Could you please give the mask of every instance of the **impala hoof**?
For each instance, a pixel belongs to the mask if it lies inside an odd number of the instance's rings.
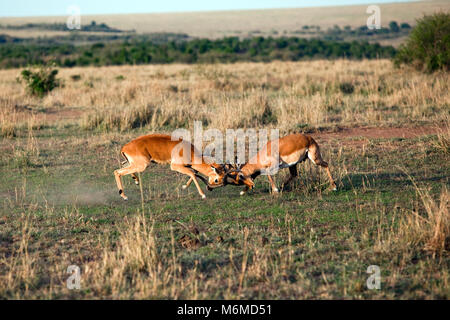
[[[280,192],[279,191],[278,188],[275,188],[271,191],[276,194]]]
[[[183,189],[187,189],[187,185],[182,185],[182,189],[185,190]]]
[[[245,191],[241,191],[240,193],[241,197],[243,195],[245,195]]]
[[[128,200],[128,199],[124,194],[122,189],[119,190],[119,194],[124,200]]]
[[[202,195],[202,197],[201,195],[202,199],[206,199],[206,195]]]

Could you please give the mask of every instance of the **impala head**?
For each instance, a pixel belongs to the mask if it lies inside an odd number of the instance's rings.
[[[238,166],[234,165],[227,164],[226,166],[227,170],[226,178],[225,180],[227,184],[230,184],[240,186],[244,185],[251,189],[254,187],[254,183],[252,178],[243,174]]]
[[[226,171],[225,167],[217,164],[211,164],[211,172],[208,176],[208,187],[210,188],[214,188],[222,186],[227,182],[225,182],[226,176]]]

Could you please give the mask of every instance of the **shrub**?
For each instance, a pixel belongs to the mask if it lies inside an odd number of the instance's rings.
[[[79,81],[81,79],[81,75],[77,74],[73,75],[72,74],[70,78],[74,81]]]
[[[443,70],[448,71],[450,67],[450,13],[439,12],[429,16],[425,16],[417,21],[417,26],[411,32],[406,44],[401,46],[394,60],[395,65],[408,64],[412,65],[416,68],[429,72],[433,72],[439,70]]]
[[[22,79],[18,81],[24,81],[30,94],[42,97],[52,90],[60,85],[60,81],[56,77],[58,70],[54,69],[53,65],[45,65],[37,68],[37,70],[27,69],[22,70],[21,75]]]
[[[271,124],[271,123],[276,124],[277,122],[277,117],[274,113],[272,109],[269,104],[266,103],[264,110],[261,116],[260,122],[264,125]]]
[[[348,82],[344,82],[339,85],[339,87],[340,91],[345,94],[352,94],[354,91],[354,85],[352,83]]]

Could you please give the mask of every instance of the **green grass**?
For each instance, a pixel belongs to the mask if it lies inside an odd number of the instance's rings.
[[[139,134],[135,131],[122,134],[94,134],[73,128],[46,128],[34,133],[34,149],[25,134],[0,142],[4,157],[0,165],[2,205],[0,211],[0,298],[204,298],[219,299],[230,298],[271,299],[372,298],[405,299],[418,298],[449,299],[448,251],[435,255],[425,250],[420,242],[414,245],[404,242],[401,236],[401,219],[415,211],[424,216],[424,206],[411,180],[405,175],[404,170],[437,201],[443,187],[449,184],[450,169],[448,156],[433,147],[434,136],[411,139],[369,139],[364,153],[345,139],[321,144],[325,159],[329,161],[338,185],[338,192],[328,192],[325,174],[307,163],[301,165],[299,178],[292,187],[277,196],[270,195],[266,177],[258,177],[255,190],[239,197],[240,188],[229,186],[209,192],[206,200],[201,200],[193,184],[187,191],[180,188],[187,178],[172,172],[165,166],[152,166],[142,175],[144,204],[141,203],[140,188],[135,186],[130,177],[124,177],[125,191],[131,200],[124,202],[119,197],[112,172],[118,167],[118,151],[121,145]],[[113,271],[120,267],[102,265],[103,259],[121,249],[126,243],[136,245],[135,249],[158,253],[153,263],[139,262],[137,252],[122,261],[124,281],[120,283]],[[81,290],[69,291],[65,285],[67,267],[72,264],[80,265],[82,272]],[[382,279],[381,291],[366,289],[367,267],[374,264],[380,266]],[[29,153],[29,161],[22,161],[17,154],[8,152],[12,145]],[[179,240],[184,236],[198,240],[196,248],[185,248]],[[141,287],[154,280],[166,278],[152,291]],[[138,230],[133,241],[125,242],[136,221]],[[288,173],[282,172],[276,178],[278,185]],[[337,156],[340,147],[344,150]]]

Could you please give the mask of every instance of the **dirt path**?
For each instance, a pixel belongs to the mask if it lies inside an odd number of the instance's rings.
[[[347,143],[354,144],[358,144],[363,142],[365,138],[373,139],[406,138],[413,138],[426,135],[436,134],[439,130],[439,126],[421,126],[417,127],[388,128],[379,128],[375,127],[369,128],[365,127],[347,128],[341,130],[337,132],[324,132],[312,134],[312,136],[319,140],[325,141],[337,139],[347,140]],[[349,138],[356,138],[348,142]]]

